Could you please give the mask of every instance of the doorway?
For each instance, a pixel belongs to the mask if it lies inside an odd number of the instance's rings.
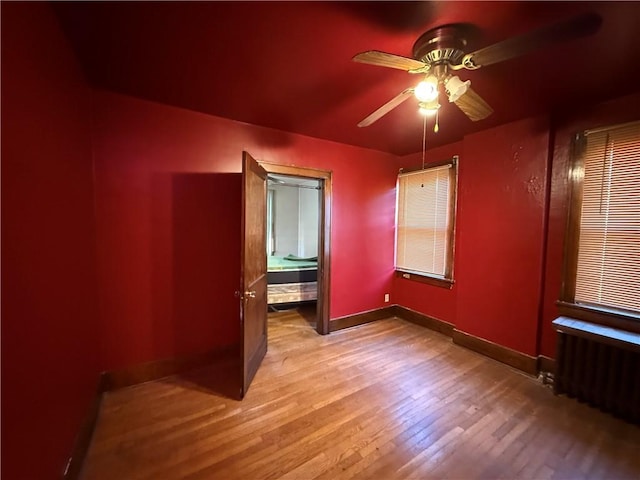
[[[301,300],[299,312],[311,323],[315,323],[318,334],[329,334],[330,251],[331,172],[301,167],[285,166],[260,162],[260,164],[267,172],[274,190],[286,191],[276,186],[288,184],[290,191],[298,187],[297,208],[301,212],[311,207],[313,198],[317,196],[316,210],[317,218],[312,214],[299,216],[305,222],[314,222],[317,226],[317,232],[314,239],[300,231],[294,247],[293,238],[289,238],[279,244],[273,241],[273,230],[276,224],[267,225],[267,238],[266,253],[277,253],[275,261],[301,265],[289,279],[294,292],[300,291],[296,299]],[[315,296],[315,313],[309,308],[311,296]],[[316,279],[315,294],[311,293],[312,276]],[[277,202],[277,193],[267,201]],[[289,242],[289,246],[277,248]],[[313,264],[318,265],[314,270]]]

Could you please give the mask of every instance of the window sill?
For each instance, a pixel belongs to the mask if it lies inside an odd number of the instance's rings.
[[[638,352],[640,352],[640,334],[604,326],[580,320],[564,317],[559,317],[552,322],[557,332],[584,338]]]
[[[640,315],[635,315],[631,313],[627,314],[620,312],[611,311],[599,308],[582,305],[567,302],[559,301],[556,304],[561,315],[605,326],[636,333],[640,333]]]
[[[451,289],[454,283],[453,279],[447,279],[418,274],[414,272],[410,272],[399,270],[395,270],[395,276],[401,278],[431,285],[443,288]]]

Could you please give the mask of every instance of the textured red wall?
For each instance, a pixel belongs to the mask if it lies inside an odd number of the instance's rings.
[[[382,153],[258,127],[105,92],[96,92],[95,145],[99,283],[102,328],[105,340],[104,369],[118,368],[150,360],[193,353],[238,341],[239,325],[233,291],[238,288],[238,264],[228,248],[238,243],[239,226],[223,227],[219,223],[239,220],[239,203],[236,194],[214,180],[222,174],[232,178],[240,169],[243,149],[259,160],[333,171],[331,286],[330,316],[334,318],[384,306],[384,293],[390,292],[393,267],[393,235],[395,200],[395,157]],[[219,195],[229,197],[220,202]],[[185,233],[187,226],[195,231]]]
[[[468,136],[462,142],[427,151],[427,161],[435,161],[457,153],[461,155],[455,264],[456,285],[450,290],[395,278],[392,301],[433,317],[453,323],[458,329],[528,354],[555,357],[556,334],[551,323],[559,315],[556,303],[560,294],[569,193],[568,179],[571,143],[574,134],[585,129],[635,120],[640,109],[640,93],[577,111],[555,114],[551,124],[542,119],[527,119]],[[399,159],[399,166],[420,165],[421,153]]]
[[[549,217],[547,243],[546,270],[544,288],[544,298],[540,345],[540,354],[555,358],[555,350],[556,334],[551,323],[559,314],[555,303],[559,298],[562,281],[563,254],[570,189],[568,184],[571,142],[575,134],[587,129],[617,124],[637,120],[640,109],[640,93],[632,95],[591,107],[585,110],[565,115],[556,119],[554,127],[554,138],[553,161],[549,207]]]
[[[545,209],[549,142],[548,123],[546,117],[518,121],[471,135],[464,139],[464,155],[459,166],[459,182],[456,265],[457,279],[457,329],[531,355],[536,354],[537,332],[542,280]]]
[[[427,151],[427,159],[434,161],[460,154],[454,268],[455,285],[451,290],[400,279],[394,280],[394,302],[453,324],[460,330],[528,354],[535,354],[536,350],[543,261],[545,206],[549,142],[548,123],[544,117],[519,121],[467,136],[462,142]],[[420,164],[420,154],[401,159],[402,163]]]
[[[426,314],[434,318],[452,323],[456,323],[457,288],[456,284],[450,289],[437,287],[413,281],[395,277],[393,287],[392,302]],[[425,156],[425,163],[436,162],[449,159],[456,155],[463,158],[463,142],[457,142],[445,146],[428,150]],[[422,165],[422,152],[403,157],[397,161],[398,168],[416,168]]]
[[[74,438],[95,395],[99,371],[94,213],[91,150],[91,94],[48,4],[2,3],[2,479],[36,479],[59,478],[70,453]]]

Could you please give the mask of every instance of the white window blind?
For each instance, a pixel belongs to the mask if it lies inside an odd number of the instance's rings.
[[[451,164],[429,169],[398,175],[397,191],[396,269],[432,275],[445,278],[450,240],[451,204]]]
[[[586,145],[584,155],[584,172],[583,193],[579,237],[575,302],[636,311],[640,311],[640,121],[601,131],[586,132]]]

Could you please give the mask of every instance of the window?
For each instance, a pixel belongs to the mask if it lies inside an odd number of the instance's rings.
[[[457,168],[457,156],[452,160],[435,165],[423,170],[399,173],[397,181],[396,249],[395,266],[398,274],[405,278],[413,279],[450,287],[452,283],[453,273],[453,247]]]
[[[266,206],[267,210],[266,233],[266,252],[268,256],[274,255],[275,251],[275,191],[270,188],[267,191],[267,202]]]
[[[572,174],[572,194],[565,277],[564,300],[582,307],[640,318],[640,121],[609,128],[588,131],[576,136],[574,162]]]

